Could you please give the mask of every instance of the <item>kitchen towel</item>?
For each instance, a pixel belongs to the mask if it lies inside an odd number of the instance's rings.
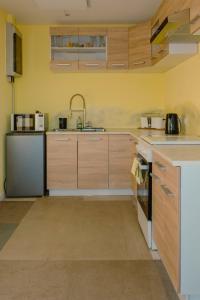
[[[144,181],[142,171],[140,167],[140,163],[138,159],[136,157],[133,162],[133,163],[132,167],[131,172],[134,176],[136,180],[136,181],[138,184],[142,184]]]

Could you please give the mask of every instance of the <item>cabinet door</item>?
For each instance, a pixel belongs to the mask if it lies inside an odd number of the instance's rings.
[[[107,64],[109,69],[127,69],[128,67],[128,28],[109,28],[108,31],[108,64]]]
[[[105,28],[80,28],[79,31],[79,41],[80,47],[78,55],[79,63],[79,70],[88,71],[95,71],[102,70],[106,69],[106,32],[107,32]]]
[[[200,28],[200,1],[198,0],[192,0],[191,2],[190,15],[191,29],[191,33],[194,34],[198,31],[199,34]]]
[[[108,189],[108,136],[99,134],[87,134],[85,135],[80,135],[78,138],[78,189]]]
[[[125,189],[132,188],[134,179],[131,173],[131,169],[136,150],[136,144],[134,138],[129,135],[110,135],[109,138],[109,188],[114,189]]]
[[[151,46],[150,42],[151,30],[151,24],[150,22],[146,22],[137,25],[129,29],[129,68],[133,69],[134,68],[143,67],[151,65]]]
[[[48,135],[47,138],[47,189],[76,189],[77,187],[77,135],[68,135],[56,134],[54,135]]]
[[[174,286],[177,292],[179,292],[180,286],[180,181],[180,173],[178,168],[172,167],[170,171],[174,168],[174,172],[171,173],[171,182],[177,181],[177,187],[173,190],[173,185],[170,185],[167,179],[168,175],[164,174],[168,172],[168,164],[163,164],[157,167],[153,162],[153,206],[153,214],[152,218],[153,222],[153,233],[154,239],[158,248],[159,253]],[[163,176],[160,169],[162,165]],[[176,179],[177,171],[179,180]]]

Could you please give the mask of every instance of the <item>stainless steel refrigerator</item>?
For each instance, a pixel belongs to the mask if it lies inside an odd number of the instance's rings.
[[[32,133],[24,132],[20,133],[16,132],[6,134],[6,185],[5,183],[6,195],[8,197],[25,197],[40,196],[44,195],[45,189],[45,134],[36,132]]]

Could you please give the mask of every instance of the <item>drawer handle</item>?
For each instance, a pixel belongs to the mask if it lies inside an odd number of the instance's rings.
[[[55,65],[60,66],[71,66],[73,64],[65,63],[58,63]]]
[[[159,162],[157,161],[156,160],[155,164],[161,171],[165,171],[166,169],[166,167]]]
[[[134,65],[144,65],[145,63],[145,61],[138,61],[140,62],[135,62]]]
[[[191,21],[190,24],[194,24],[200,19],[200,15],[195,16]]]
[[[163,185],[161,185],[162,190],[163,190],[167,197],[174,197],[175,196],[174,193],[173,193],[169,190],[167,186]]]

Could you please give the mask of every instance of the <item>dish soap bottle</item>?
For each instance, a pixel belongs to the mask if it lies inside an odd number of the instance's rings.
[[[78,129],[82,129],[83,128],[83,124],[80,116],[77,118],[76,125],[77,130]]]

